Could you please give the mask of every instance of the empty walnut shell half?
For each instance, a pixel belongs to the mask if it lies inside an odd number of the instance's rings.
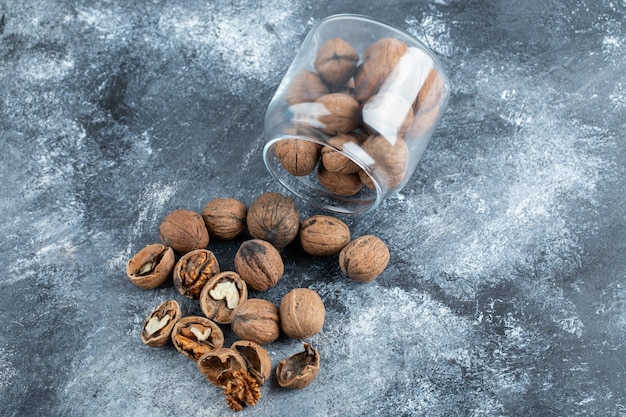
[[[159,229],[161,241],[166,245],[172,247],[176,252],[185,253],[196,249],[205,248],[209,242],[209,236],[203,219],[201,215],[193,211],[181,209],[178,209],[173,211],[164,218]]]
[[[293,389],[302,389],[309,385],[318,375],[320,364],[320,357],[318,351],[310,344],[304,342],[304,351],[293,355],[279,363],[276,369],[276,375],[278,384],[282,387]]]
[[[297,235],[300,222],[300,214],[292,199],[277,192],[266,192],[257,197],[251,205],[248,211],[247,222],[248,229],[252,237],[268,241],[278,249],[282,249],[294,239]]]
[[[233,332],[242,339],[249,340],[261,344],[266,344],[274,341],[280,336],[279,315],[278,307],[270,301],[262,299],[249,299],[238,307],[233,318],[231,325]]]
[[[338,254],[350,241],[350,231],[347,225],[343,221],[331,216],[319,215],[315,215],[302,222],[299,234],[301,246],[306,253],[316,256],[329,256]]]
[[[248,296],[247,284],[238,273],[231,271],[224,271],[212,277],[204,286],[200,294],[199,301],[202,312],[210,319],[221,324],[227,324],[231,322],[236,308],[246,300]]]
[[[264,291],[274,286],[282,276],[284,271],[284,264],[280,254],[276,248],[268,242],[260,239],[252,239],[242,243],[235,256],[234,262],[236,271],[246,283],[249,288],[255,291]]]
[[[152,289],[157,287],[164,283],[171,275],[175,262],[174,252],[172,248],[166,246],[161,244],[153,244],[145,247],[132,257],[128,262],[126,266],[126,272],[131,282],[141,288],[148,289]]]
[[[222,388],[226,387],[227,380],[223,376],[229,372],[233,372],[241,369],[246,370],[247,368],[246,362],[239,352],[233,349],[221,347],[210,351],[201,356],[197,362],[198,369],[212,384]]]
[[[208,231],[210,237],[222,240],[232,240],[241,234],[245,229],[246,224],[247,208],[243,202],[232,198],[217,198],[208,202],[203,209],[202,216]]]
[[[281,300],[279,309],[281,330],[289,337],[295,339],[305,339],[313,336],[321,331],[325,320],[325,308],[321,297],[313,290],[306,288],[294,288],[287,293]]]
[[[182,315],[180,307],[177,301],[173,300],[165,301],[156,308],[152,312],[147,318],[143,327],[141,337],[143,343],[152,347],[158,347],[163,346],[169,342],[171,338],[171,333],[175,325],[180,319]]]
[[[344,247],[340,253],[339,258],[339,264],[340,268],[345,275],[354,280],[360,282],[368,282],[373,280],[378,277],[387,266],[390,258],[390,253],[385,243],[378,237],[371,235],[364,235],[354,240]]]
[[[199,316],[187,316],[179,320],[175,325],[171,334],[171,338],[175,348],[184,355],[192,360],[196,361],[203,355],[215,349],[222,348],[224,341],[223,333],[219,326],[207,318]]]
[[[269,378],[272,370],[271,361],[269,354],[262,346],[252,341],[246,340],[238,340],[231,345],[231,349],[237,351],[243,358],[245,360],[248,372],[255,378],[260,386],[264,385],[265,381]]]
[[[204,249],[199,249],[189,252],[181,257],[174,268],[173,275],[174,285],[179,292],[186,297],[193,299],[198,299],[203,288],[211,278],[220,272],[218,261],[211,251]]]

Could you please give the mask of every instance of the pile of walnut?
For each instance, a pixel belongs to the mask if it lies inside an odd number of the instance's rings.
[[[294,126],[287,129],[284,134],[295,138],[281,140],[275,144],[275,154],[287,172],[295,176],[307,176],[316,170],[317,181],[330,192],[342,196],[353,196],[360,192],[363,185],[374,190],[374,183],[367,173],[354,162],[339,152],[348,146],[359,147],[374,160],[372,168],[382,183],[391,190],[397,187],[407,175],[409,160],[409,146],[406,142],[420,137],[433,126],[439,114],[439,105],[443,92],[443,80],[435,69],[430,70],[415,100],[411,103],[399,94],[385,91],[384,85],[400,61],[409,49],[406,43],[394,38],[385,37],[371,44],[364,52],[361,64],[359,54],[349,43],[339,38],[329,40],[320,47],[312,64],[315,71],[304,70],[296,75],[287,90],[284,98],[293,115]],[[294,137],[299,136],[319,137],[324,135],[329,136],[326,146]]]
[[[137,286],[147,289],[156,288],[169,279],[183,296],[199,301],[203,316],[182,317],[181,308],[175,300],[165,301],[154,310],[145,321],[141,336],[146,345],[156,347],[172,343],[179,352],[196,362],[199,370],[210,382],[223,390],[228,405],[234,410],[241,410],[244,405],[255,405],[260,397],[260,388],[271,375],[270,354],[261,346],[276,341],[281,331],[292,339],[306,339],[322,331],[325,315],[324,303],[315,291],[305,288],[293,288],[282,299],[279,306],[260,298],[249,298],[248,289],[261,292],[275,285],[283,275],[284,265],[280,250],[298,237],[305,252],[318,256],[339,255],[339,266],[345,275],[357,281],[366,282],[373,280],[387,267],[389,252],[384,242],[375,236],[368,235],[352,240],[347,225],[339,219],[322,215],[313,216],[300,223],[300,214],[292,199],[275,192],[261,194],[248,208],[240,201],[228,198],[208,201],[201,215],[189,210],[175,210],[165,217],[160,226],[161,244],[148,245],[130,259],[126,267],[127,276]],[[321,359],[316,349],[304,342],[304,350],[280,362],[275,371],[277,382],[282,387],[298,389],[308,386],[317,376]],[[209,236],[218,240],[230,240],[242,234],[246,227],[252,237],[241,244],[234,258],[235,271],[221,271],[216,256],[208,250]],[[230,325],[233,333],[241,338],[228,348],[224,348],[224,336],[220,325]]]

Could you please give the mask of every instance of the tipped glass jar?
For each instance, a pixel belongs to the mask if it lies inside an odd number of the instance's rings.
[[[269,171],[280,183],[307,203],[335,213],[360,214],[374,211],[383,200],[398,191],[408,182],[418,163],[446,106],[449,94],[449,82],[439,61],[425,45],[402,31],[367,17],[356,15],[335,15],[322,20],[308,34],[266,110],[264,132],[267,141],[263,153],[264,161]]]

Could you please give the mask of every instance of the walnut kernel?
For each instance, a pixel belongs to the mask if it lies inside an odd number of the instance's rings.
[[[206,283],[201,292],[199,298],[200,306],[203,313],[210,319],[221,324],[227,324],[231,322],[236,308],[247,299],[248,295],[247,285],[237,272],[230,271],[224,271],[214,276]]]
[[[193,299],[198,299],[202,290],[205,285],[212,277],[220,272],[218,261],[211,251],[204,249],[198,249],[187,253],[181,257],[174,268],[173,277],[174,285],[179,292],[186,297]]]
[[[162,303],[156,308],[152,312],[145,321],[141,336],[143,344],[153,347],[158,347],[166,345],[170,340],[172,330],[176,323],[180,320],[182,313],[178,302],[174,300],[169,300]]]
[[[175,325],[170,336],[176,349],[184,355],[192,360],[196,361],[203,355],[214,349],[223,347],[224,337],[222,331],[219,326],[207,318],[199,316],[187,316],[179,320]]]

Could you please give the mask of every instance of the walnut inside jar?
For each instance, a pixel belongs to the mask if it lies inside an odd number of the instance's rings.
[[[320,47],[318,51],[313,65],[322,80],[330,87],[331,91],[335,91],[344,86],[352,77],[356,68],[359,59],[359,55],[353,47],[347,42],[339,37],[329,40]]]
[[[185,356],[195,361],[205,354],[215,349],[222,348],[224,341],[223,333],[219,326],[207,318],[199,316],[187,316],[179,320],[175,325],[171,334],[171,338],[175,348]]]
[[[159,347],[163,346],[169,342],[172,330],[182,316],[182,313],[178,302],[174,300],[163,301],[157,308],[155,308],[145,321],[142,331],[141,337],[144,344],[153,347]]]
[[[322,145],[305,139],[289,138],[278,141],[274,145],[274,149],[276,156],[283,166],[291,175],[298,176],[306,176],[314,170],[318,162]],[[296,135],[298,131],[295,128],[288,131],[287,135],[292,134]]]
[[[207,318],[221,324],[227,324],[231,322],[236,308],[248,298],[247,284],[238,273],[231,271],[224,271],[214,276],[206,283],[201,292],[199,299],[201,309]]]

